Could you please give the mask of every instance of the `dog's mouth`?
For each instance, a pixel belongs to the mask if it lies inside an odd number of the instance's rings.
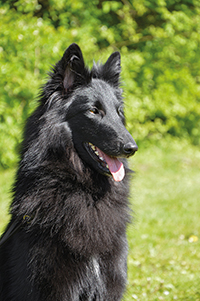
[[[123,164],[118,158],[109,156],[107,155],[97,147],[91,143],[90,142],[88,143],[89,142],[85,143],[84,144],[87,151],[95,162],[99,165],[98,166],[102,173],[108,175],[112,175],[113,179],[118,182],[123,180],[124,176],[125,176],[125,172]]]

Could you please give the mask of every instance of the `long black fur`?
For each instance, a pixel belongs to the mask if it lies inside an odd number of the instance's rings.
[[[128,170],[125,157],[133,154],[137,149],[134,141],[124,126],[123,103],[119,82],[120,72],[120,56],[118,52],[113,53],[104,65],[94,65],[92,70],[86,69],[80,48],[76,44],[72,44],[66,51],[61,59],[52,70],[50,77],[42,92],[38,107],[28,120],[26,125],[19,166],[13,191],[13,201],[11,205],[11,220],[3,237],[14,222],[21,226],[16,233],[9,238],[0,249],[0,301],[7,301],[110,301],[121,300],[126,284],[126,265],[127,251],[126,228],[130,218],[128,203]],[[89,154],[84,146],[84,142],[90,142],[112,157],[124,157],[123,162],[126,174],[122,181],[117,182],[99,167],[98,163]],[[26,214],[31,218],[28,223],[23,218]]]

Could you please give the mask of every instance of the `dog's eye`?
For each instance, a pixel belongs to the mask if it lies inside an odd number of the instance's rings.
[[[119,116],[124,117],[124,113],[123,106],[122,105],[118,107],[117,111],[119,115]]]
[[[117,110],[118,114],[122,121],[125,126],[125,119],[123,106],[121,106],[123,105],[119,106]]]
[[[99,114],[99,110],[95,107],[91,109],[90,108],[90,113],[95,114]]]

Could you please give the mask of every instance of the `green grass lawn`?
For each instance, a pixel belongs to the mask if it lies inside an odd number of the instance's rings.
[[[134,213],[133,223],[129,226],[128,233],[129,244],[128,273],[129,282],[124,301],[137,300],[147,301],[156,300],[191,300],[195,301],[200,300],[200,153],[199,149],[178,141],[167,141],[161,148],[154,146],[149,146],[145,149],[140,149],[136,155],[130,159],[130,165],[135,171],[131,185],[131,202]],[[9,190],[13,181],[14,170],[0,172],[0,231],[1,233],[8,219],[7,211],[10,200]]]
[[[133,180],[131,188],[132,189],[131,200],[135,214],[134,225],[129,227],[128,233],[130,250],[128,264],[129,282],[127,294],[125,300],[193,300],[195,301],[200,300],[200,153],[199,149],[190,146],[185,143],[169,143],[166,142],[162,149],[152,146],[147,149],[137,153],[131,160],[132,166],[136,173]]]

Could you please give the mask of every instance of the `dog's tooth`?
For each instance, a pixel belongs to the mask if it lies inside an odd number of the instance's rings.
[[[88,142],[89,146],[93,149],[91,150],[94,150],[95,152],[96,148],[93,144],[89,142],[89,144]]]
[[[99,157],[103,162],[104,160],[104,158],[100,156]]]

